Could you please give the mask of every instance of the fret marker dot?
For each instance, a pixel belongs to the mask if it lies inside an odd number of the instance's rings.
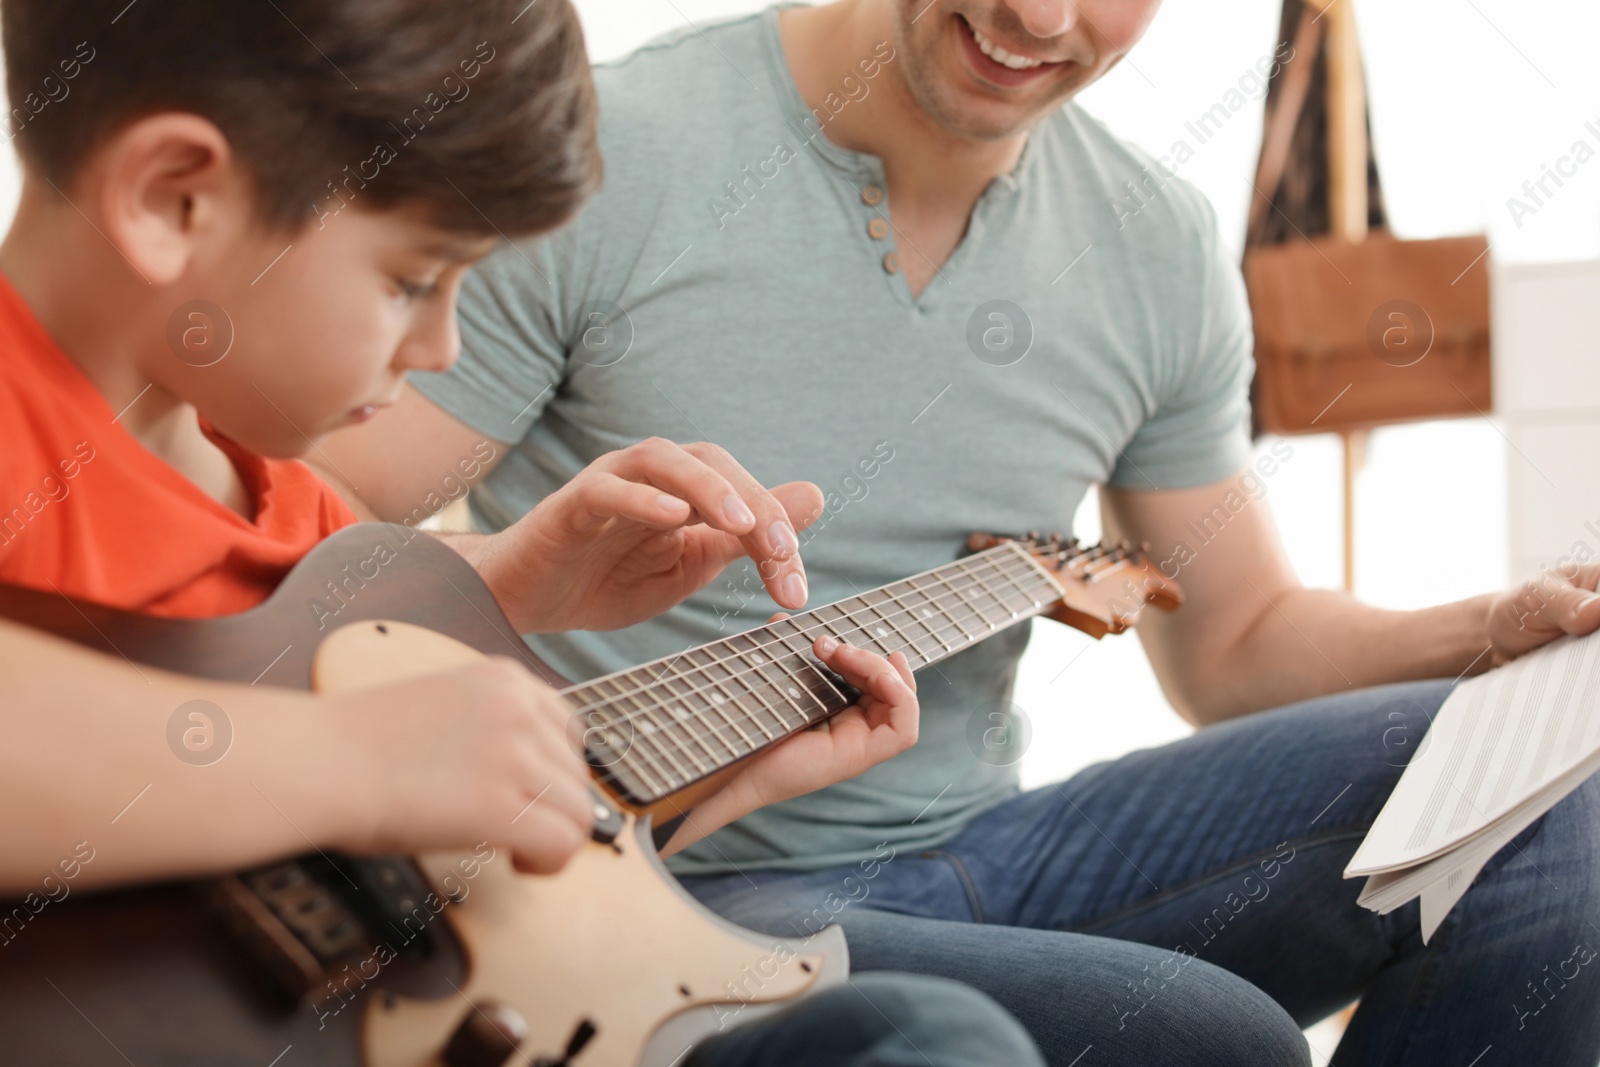
[[[880,636],[888,636],[888,631],[884,627],[880,626],[874,631]]]
[[[926,618],[932,618],[934,615],[933,609],[925,607],[922,610],[922,615]]]
[[[726,703],[727,698],[720,692],[713,691],[711,698],[714,704],[720,705]]]
[[[670,709],[673,716],[680,721],[691,718],[691,714],[689,710],[681,705]]]
[[[758,653],[751,653],[749,658],[752,662],[757,663],[765,662],[762,655]]]
[[[796,688],[792,687],[788,687],[787,691],[790,696],[797,698],[800,696],[800,692]]]

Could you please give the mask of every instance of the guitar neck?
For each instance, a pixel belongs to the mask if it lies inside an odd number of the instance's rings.
[[[1005,628],[1049,610],[1063,594],[1055,579],[1014,543],[1007,542],[921,574],[712,643],[565,689],[586,727],[584,743],[590,763],[631,803],[651,804],[851,705],[858,695],[811,654],[812,641],[823,634],[887,655],[903,651],[914,671],[947,658]]]

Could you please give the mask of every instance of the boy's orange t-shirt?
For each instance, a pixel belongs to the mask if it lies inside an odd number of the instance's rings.
[[[243,611],[262,602],[300,558],[329,533],[358,520],[336,493],[299,460],[262,459],[209,430],[207,435],[230,457],[256,507],[253,522],[208,495],[148,450],[116,421],[118,415],[50,336],[6,278],[0,275],[0,580],[150,614],[178,617],[206,617]]]

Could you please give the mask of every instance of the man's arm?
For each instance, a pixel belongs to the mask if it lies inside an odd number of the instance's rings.
[[[459,421],[407,384],[397,404],[362,426],[344,429],[324,437],[306,460],[365,519],[415,524],[433,515],[487,476],[504,458],[510,447],[488,438]]]
[[[508,529],[490,535],[450,534],[441,538],[474,566],[514,625],[523,633],[617,629],[653,618],[710,582],[736,559],[748,555],[776,603],[793,610],[804,606],[808,595],[797,532],[821,514],[822,495],[813,484],[798,482],[767,489],[722,448],[701,442],[682,445],[653,437],[599,457]],[[363,513],[408,524],[427,517],[494,469],[507,447],[485,439],[408,386],[399,405],[362,427],[330,436],[321,446],[319,471]]]
[[[1198,488],[1160,491],[1102,490],[1102,514],[1107,537],[1150,542],[1156,564],[1183,586],[1187,602],[1173,615],[1147,611],[1138,631],[1166,695],[1184,718],[1201,725],[1319,695],[1376,684],[1481,671],[1567,632],[1586,633],[1600,627],[1600,598],[1592,595],[1600,569],[1590,568],[1548,580],[1530,595],[1530,587],[1415,611],[1375,609],[1340,591],[1306,589],[1292,572],[1265,499],[1252,499],[1248,489],[1262,483],[1235,478]]]

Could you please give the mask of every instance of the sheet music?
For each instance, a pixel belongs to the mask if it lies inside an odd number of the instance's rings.
[[[1431,936],[1491,856],[1600,767],[1600,633],[1580,638],[1564,637],[1489,673],[1458,685],[1446,700],[1390,798],[1346,869],[1345,877],[1369,876],[1358,902],[1376,911],[1388,912],[1421,895],[1424,940]]]

